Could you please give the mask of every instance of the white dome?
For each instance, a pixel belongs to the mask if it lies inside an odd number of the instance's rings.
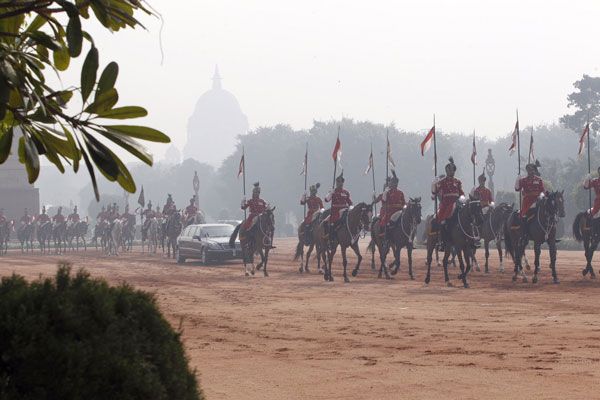
[[[238,136],[248,132],[248,121],[234,95],[221,87],[221,79],[216,68],[213,80],[213,88],[201,95],[197,102],[193,113],[188,122],[188,140],[184,150],[185,158],[191,158],[217,166],[234,151]]]

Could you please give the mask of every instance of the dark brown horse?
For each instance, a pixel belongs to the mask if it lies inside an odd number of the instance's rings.
[[[31,223],[21,224],[17,231],[17,237],[20,242],[22,252],[28,251],[33,251],[33,243],[35,235],[35,230],[36,226],[33,222],[29,222]]]
[[[478,239],[474,232],[474,226],[482,225],[483,217],[480,201],[470,196],[464,203],[458,200],[453,214],[446,222],[446,227],[448,234],[442,263],[444,270],[444,275],[445,281],[448,286],[452,285],[449,279],[448,268],[448,260],[454,248],[458,256],[461,273],[457,278],[462,281],[464,287],[468,288],[467,276],[471,269],[471,262],[473,255],[474,241]],[[427,274],[424,282],[429,285],[430,279],[430,271],[433,251],[438,242],[440,233],[439,232],[428,236],[427,249]]]
[[[320,211],[316,212],[309,227],[310,231],[308,235],[305,232],[306,227],[302,224],[298,227],[298,243],[296,247],[296,252],[294,257],[294,261],[300,260],[299,273],[309,272],[308,263],[313,250],[316,250],[317,264],[318,273],[323,273],[321,266],[322,261],[324,266],[326,262],[326,256],[325,252],[326,248],[326,243],[323,243],[320,239],[321,236],[319,227],[322,221],[329,215],[330,211],[327,210],[322,212]],[[304,259],[304,247],[307,246],[306,259]],[[309,239],[308,243],[306,242],[307,238]]]
[[[230,247],[235,247],[235,241],[239,233],[242,251],[244,270],[246,276],[254,275],[255,270],[263,269],[264,277],[268,276],[267,266],[269,253],[272,246],[275,226],[274,215],[275,207],[265,209],[266,211],[258,215],[252,227],[247,231],[242,228],[242,224],[237,225],[229,240]],[[259,254],[261,258],[260,262],[255,268],[254,261],[254,254]],[[252,264],[249,272],[247,264]]]
[[[344,212],[339,222],[336,227],[335,234],[332,238],[330,233],[327,250],[327,261],[324,273],[324,279],[327,281],[333,281],[332,268],[332,264],[338,245],[341,249],[344,281],[349,282],[347,274],[347,257],[346,252],[348,247],[352,248],[357,257],[357,263],[352,272],[353,277],[357,275],[362,260],[362,256],[358,244],[358,240],[362,230],[370,230],[370,221],[372,217],[372,205],[361,202],[352,208]]]
[[[10,238],[10,234],[13,228],[13,222],[6,220],[1,222],[0,223],[0,255],[6,254],[8,249],[8,243]]]
[[[528,279],[522,267],[521,262],[524,256],[525,248],[531,239],[534,243],[534,253],[535,257],[534,264],[534,275],[532,279],[533,283],[537,284],[540,260],[541,246],[545,241],[548,245],[550,257],[550,266],[552,273],[553,283],[559,283],[556,271],[556,227],[559,217],[564,217],[565,213],[564,208],[563,191],[556,191],[548,193],[543,197],[537,200],[535,208],[533,213],[529,214],[525,222],[520,221],[515,214],[511,215],[505,227],[505,245],[513,260],[514,264],[514,269],[513,282],[517,280],[517,276],[521,273],[523,282],[527,282]]]
[[[600,235],[594,234],[593,224],[600,221],[592,221],[588,213],[584,211],[577,214],[574,221],[572,229],[574,238],[579,242],[583,242],[586,260],[586,265],[582,272],[583,276],[586,276],[589,272],[591,280],[597,278],[592,266],[592,261],[593,255],[597,248],[600,241]]]
[[[177,243],[177,239],[181,232],[183,227],[183,225],[180,211],[175,211],[169,216],[165,225],[165,234],[167,250],[167,258],[171,258],[171,249],[173,252],[173,258],[175,258],[176,249]]]
[[[513,205],[509,205],[506,203],[501,203],[492,208],[484,215],[484,219],[482,225],[478,227],[481,239],[483,239],[485,252],[485,273],[489,273],[489,245],[492,240],[495,242],[499,257],[499,272],[504,272],[502,246],[502,242],[504,234],[505,226],[510,216],[513,212]],[[474,253],[473,260],[476,270],[479,271],[479,265]]]

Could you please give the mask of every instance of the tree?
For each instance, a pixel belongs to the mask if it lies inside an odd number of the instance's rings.
[[[593,132],[597,132],[600,127],[600,77],[592,77],[584,74],[582,79],[573,83],[577,91],[568,95],[568,107],[576,109],[573,114],[567,114],[560,118],[560,122],[569,128],[577,132],[581,132],[587,122],[589,112],[590,126]]]
[[[143,25],[136,19],[138,13],[153,14],[138,0],[14,0],[0,3],[0,165],[8,158],[14,137],[18,137],[18,158],[25,166],[30,184],[36,181],[40,167],[39,155],[43,155],[63,173],[67,163],[77,172],[82,158],[90,175],[96,199],[100,198],[94,169],[96,169],[111,182],[117,182],[128,192],[134,193],[137,189],[132,175],[117,155],[104,143],[108,140],[151,166],[153,162],[152,156],[137,140],[169,142],[169,138],[161,132],[145,126],[113,124],[106,120],[122,120],[147,116],[145,108],[134,106],[117,107],[118,93],[115,87],[119,69],[118,64],[112,61],[106,65],[98,78],[99,52],[91,35],[83,29],[83,23],[90,24],[94,18],[105,28],[114,32]],[[47,72],[55,72],[60,78],[70,66],[70,59],[80,57],[86,41],[90,46],[81,69],[80,85],[59,88],[50,86],[46,78]]]

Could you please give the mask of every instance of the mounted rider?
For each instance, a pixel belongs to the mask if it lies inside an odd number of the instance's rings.
[[[32,216],[31,217],[28,213],[28,209],[26,207],[24,210],[24,214],[20,219],[21,226],[22,225],[28,225],[33,221]]]
[[[536,159],[536,162],[527,164],[525,168],[527,172],[527,176],[525,177],[518,176],[515,183],[515,191],[522,193],[522,203],[520,213],[521,218],[528,217],[534,214],[537,200],[543,198],[545,195],[545,190],[543,181],[540,176],[538,168],[541,164]]]
[[[380,226],[380,236],[388,236],[388,231],[392,230],[387,228],[398,218],[397,214],[404,209],[406,205],[404,193],[398,189],[399,180],[394,170],[392,170],[392,176],[390,177],[387,189],[383,192],[381,200],[383,204],[382,208],[383,214],[379,222]]]
[[[190,204],[185,208],[184,212],[184,216],[185,226],[187,226],[192,223],[198,212],[198,209],[195,204],[196,198],[195,194],[190,200]]]
[[[486,177],[483,171],[482,174],[478,176],[478,180],[479,186],[473,188],[470,194],[475,198],[479,199],[482,209],[483,214],[485,214],[494,207],[493,195],[490,189],[485,186],[486,181]]]
[[[76,224],[80,221],[80,217],[77,211],[77,206],[74,206],[73,212],[72,213],[68,215],[67,220],[68,223],[72,224]]]
[[[168,194],[167,200],[165,205],[163,208],[162,214],[167,217],[171,217],[170,216],[177,211],[177,209],[171,194]]]
[[[5,223],[7,220],[4,214],[4,210],[2,207],[0,210],[0,224]]]
[[[62,206],[61,206],[59,207],[58,208],[57,213],[54,217],[53,215],[52,221],[56,224],[61,224],[65,222],[65,218],[63,214],[62,216]]]
[[[96,219],[98,223],[102,222],[107,219],[107,214],[106,207],[103,205],[100,212],[98,214],[96,218]]]
[[[331,240],[335,239],[336,230],[342,218],[343,212],[349,208],[353,204],[348,191],[343,187],[345,180],[343,176],[343,170],[335,181],[335,189],[332,193],[330,190],[325,199],[325,202],[331,202],[330,215],[328,218],[329,224],[328,228],[329,239]]]
[[[160,205],[157,205],[156,209],[154,213],[154,217],[158,219],[160,219],[164,218],[164,216],[160,209]]]
[[[587,190],[594,190],[595,194],[595,198],[593,206],[588,212],[588,218],[590,218],[592,223],[593,231],[594,235],[600,235],[600,213],[597,211],[600,211],[600,177],[592,178],[592,174],[588,174],[585,179],[583,187]],[[598,169],[598,173],[600,176],[600,166]]]
[[[38,215],[36,219],[39,225],[41,226],[51,221],[50,217],[47,214],[46,207],[44,206],[42,206],[42,210],[41,214]]]
[[[241,209],[244,210],[249,209],[250,213],[242,224],[242,229],[247,232],[254,226],[255,220],[259,215],[266,211],[267,207],[267,203],[262,199],[260,197],[261,190],[259,182],[253,184],[252,197],[249,201],[244,196],[241,203]]]
[[[317,184],[309,186],[309,197],[305,192],[300,200],[300,205],[307,205],[307,210],[306,215],[302,224],[302,228],[304,236],[304,243],[309,245],[312,241],[312,224],[317,213],[324,207],[322,199],[317,195],[318,190],[320,187],[320,183],[315,183]]]
[[[153,202],[149,201],[146,209],[142,211],[142,215],[144,219],[144,222],[142,228],[142,232],[144,236],[145,236],[148,229],[150,225],[151,219],[155,218],[155,214],[152,208],[152,203]]]
[[[432,184],[432,196],[439,196],[440,202],[435,218],[432,222],[432,231],[441,233],[439,236],[441,240],[440,246],[443,250],[448,239],[447,220],[453,215],[457,202],[464,194],[462,187],[462,182],[458,179],[454,177],[457,169],[451,156],[449,162],[445,167],[446,177],[436,177]]]

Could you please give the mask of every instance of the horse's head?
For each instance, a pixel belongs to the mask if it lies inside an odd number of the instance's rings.
[[[271,232],[273,231],[275,226],[274,213],[276,206],[272,206],[274,207],[267,207],[264,213],[263,212],[264,222],[265,223],[264,228]]]
[[[551,192],[547,194],[546,203],[546,209],[549,215],[556,215],[561,218],[565,216],[564,201],[563,195],[564,191],[557,191]]]
[[[367,231],[369,230],[373,212],[373,205],[362,202],[354,206],[350,212],[355,214],[358,213],[358,220],[359,228]]]
[[[476,197],[469,195],[469,198],[465,205],[467,207],[470,217],[472,221],[475,225],[481,225],[483,222],[483,215],[482,208],[480,200]]]
[[[409,198],[409,200],[406,211],[408,216],[414,223],[419,224],[421,223],[422,216],[421,203],[421,196],[416,198]]]
[[[495,207],[495,211],[497,211],[493,214],[496,215],[499,220],[504,220],[510,216],[513,213],[514,209],[514,204],[509,205],[509,204],[504,202],[499,204]]]

